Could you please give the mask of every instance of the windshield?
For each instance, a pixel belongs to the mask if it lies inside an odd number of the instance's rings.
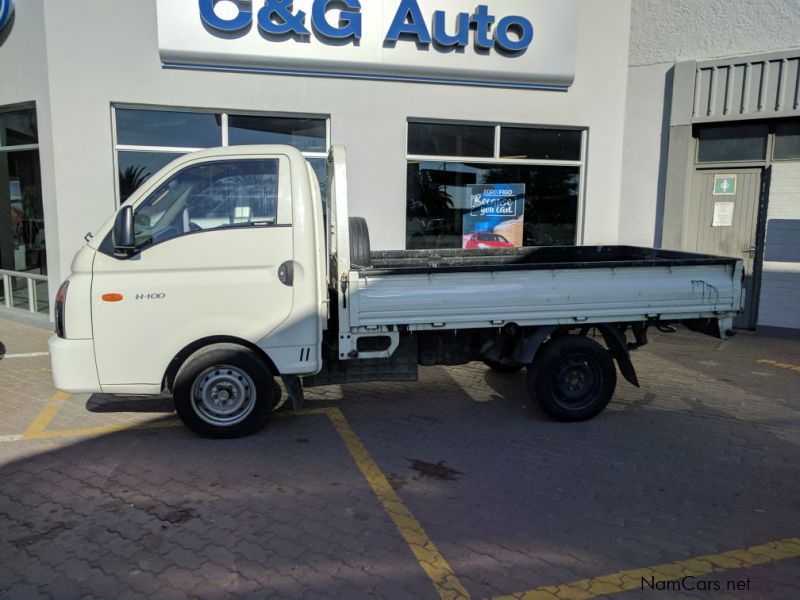
[[[498,234],[482,233],[477,236],[479,241],[494,242],[501,242],[508,243],[508,240],[501,235]]]

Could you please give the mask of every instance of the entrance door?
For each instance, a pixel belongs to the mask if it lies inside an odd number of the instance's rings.
[[[763,184],[764,170],[760,168],[745,169],[698,170],[695,175],[687,233],[687,249],[708,254],[740,258],[744,259],[746,296],[744,310],[734,323],[737,328],[754,329],[756,324],[758,295],[760,284],[760,267],[757,259],[761,250],[759,222],[760,207],[763,195]]]

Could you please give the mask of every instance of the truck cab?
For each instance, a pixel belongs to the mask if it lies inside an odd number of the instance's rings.
[[[57,294],[57,334],[50,342],[56,388],[72,392],[100,392],[112,394],[157,394],[174,383],[186,359],[200,350],[211,348],[244,348],[275,375],[312,375],[321,369],[321,341],[328,314],[323,206],[318,181],[304,157],[295,149],[283,146],[257,146],[218,149],[190,154],[176,160],[137,191],[77,254],[72,265],[72,274]],[[233,393],[255,385],[254,377],[233,370],[210,379],[209,398],[227,396],[226,420],[235,421]]]

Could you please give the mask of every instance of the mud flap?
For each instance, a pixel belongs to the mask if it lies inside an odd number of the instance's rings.
[[[612,326],[602,325],[598,325],[597,328],[602,335],[606,344],[617,362],[621,373],[628,382],[637,387],[641,387],[630,357],[630,353],[624,331]]]
[[[302,382],[298,376],[282,376],[281,378],[290,398],[291,398],[293,411],[297,412],[303,409],[304,403],[304,394]]]

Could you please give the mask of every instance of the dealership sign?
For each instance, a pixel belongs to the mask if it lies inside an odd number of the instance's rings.
[[[8,24],[11,20],[14,12],[14,6],[11,0],[0,0],[0,31],[4,29]]]
[[[166,67],[229,70],[496,86],[568,89],[574,78],[577,26],[577,0],[497,0],[478,5],[475,0],[313,0],[158,0],[159,43],[162,62]]]

